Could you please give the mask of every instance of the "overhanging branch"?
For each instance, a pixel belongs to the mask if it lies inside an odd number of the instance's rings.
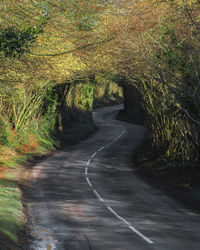
[[[79,50],[80,50],[90,47],[97,45],[100,45],[110,41],[114,38],[115,35],[113,33],[109,38],[96,42],[93,43],[89,43],[84,45],[71,50],[66,51],[58,53],[52,54],[38,54],[30,52],[28,53],[35,56],[44,56],[42,57],[46,56],[51,57],[59,56],[75,52]]]

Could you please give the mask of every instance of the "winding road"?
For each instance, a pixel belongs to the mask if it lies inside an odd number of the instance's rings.
[[[29,248],[35,250],[52,249],[61,250],[65,249],[70,250],[193,250],[200,250],[200,215],[187,209],[162,193],[146,184],[135,175],[134,169],[131,165],[131,156],[135,148],[139,146],[147,135],[147,128],[115,120],[116,115],[121,106],[119,105],[96,110],[93,114],[94,120],[99,129],[96,133],[80,143],[58,152],[35,165],[29,173],[30,177],[27,202],[27,212],[31,222],[31,232],[33,239]]]

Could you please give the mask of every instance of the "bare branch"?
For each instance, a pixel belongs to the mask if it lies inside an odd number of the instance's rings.
[[[71,50],[66,51],[58,53],[52,54],[38,54],[30,52],[28,53],[35,56],[41,56],[46,57],[44,56],[52,57],[59,56],[75,52],[79,50],[86,49],[84,48],[92,47],[96,45],[100,45],[110,41],[113,39],[114,39],[114,34],[112,34],[112,36],[103,40],[93,43],[89,43],[84,45]]]

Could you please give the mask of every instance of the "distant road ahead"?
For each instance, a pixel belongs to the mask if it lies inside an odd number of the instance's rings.
[[[31,181],[29,191],[29,197],[27,201],[28,213],[32,223],[32,234],[34,239],[29,249],[37,250],[43,249],[72,250],[200,250],[200,215],[187,210],[162,193],[146,184],[135,176],[131,163],[131,156],[135,148],[141,144],[148,131],[143,127],[118,121],[114,119],[121,106],[113,106],[100,109],[94,112],[94,121],[99,128],[98,132],[79,144],[72,146],[49,157],[35,166],[30,173]]]

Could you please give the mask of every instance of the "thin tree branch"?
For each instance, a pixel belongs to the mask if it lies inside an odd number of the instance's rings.
[[[197,29],[198,33],[200,33],[200,26],[196,23],[191,14],[188,8],[186,7],[185,6],[185,10],[191,21],[194,27]]]
[[[52,57],[59,56],[75,52],[79,50],[80,50],[90,47],[97,45],[98,45],[111,41],[114,37],[114,33],[111,37],[97,42],[95,43],[91,43],[78,47],[74,49],[58,53],[52,54],[38,54],[30,52],[28,53],[35,56],[47,56]]]

